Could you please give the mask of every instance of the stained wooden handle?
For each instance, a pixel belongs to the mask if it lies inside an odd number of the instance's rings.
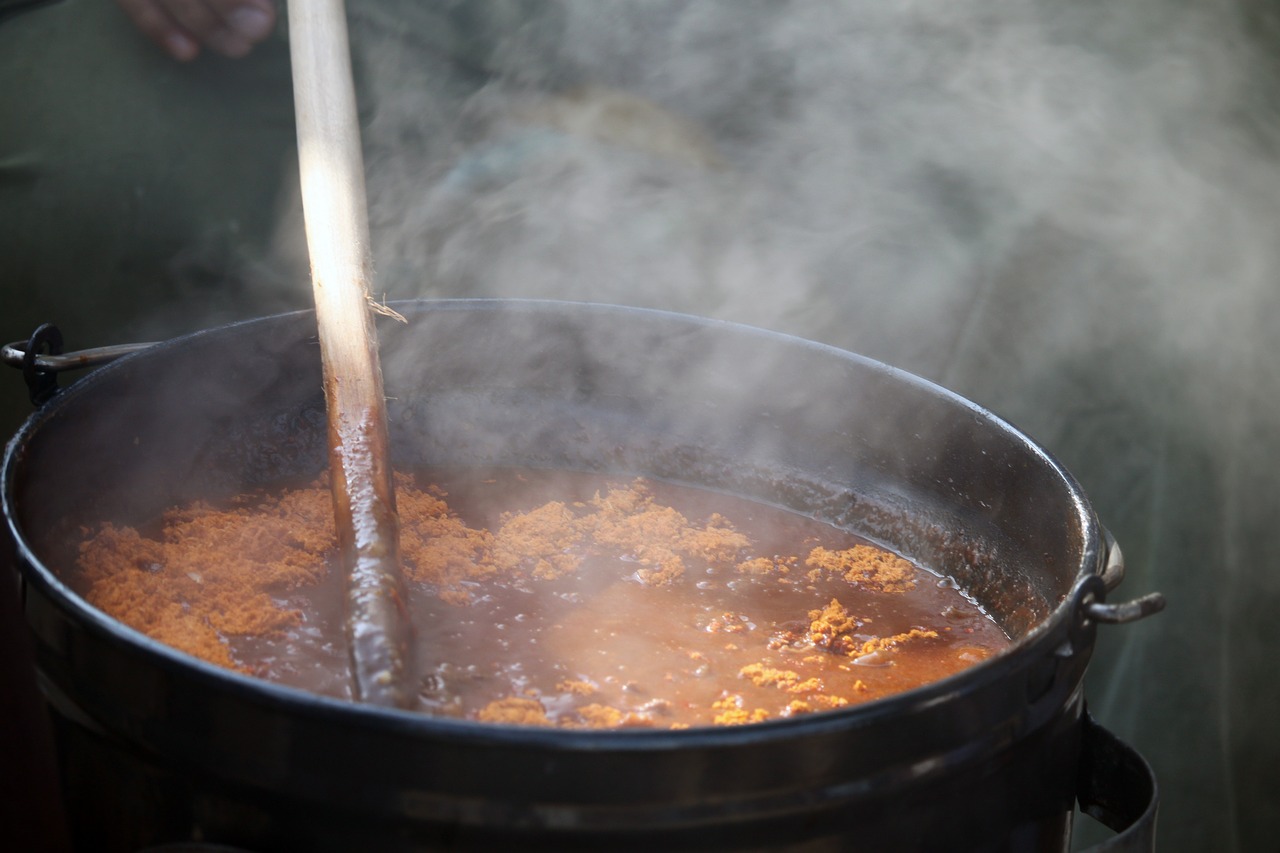
[[[289,0],[288,13],[303,205],[324,373],[330,447],[330,471],[339,546],[347,576],[347,628],[357,699],[382,706],[404,706],[407,698],[403,687],[409,632],[398,554],[398,525],[388,447],[385,400],[369,295],[372,275],[363,166],[346,21],[343,0]]]

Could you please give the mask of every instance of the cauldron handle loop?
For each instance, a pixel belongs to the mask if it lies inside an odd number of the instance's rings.
[[[63,351],[63,335],[54,324],[46,323],[38,327],[27,342],[23,358],[23,374],[32,404],[37,407],[41,406],[59,392],[56,373],[39,370],[36,364],[36,357],[47,344],[50,355],[61,355]]]
[[[1106,547],[1106,558],[1102,576],[1105,588],[1109,592],[1113,590],[1123,581],[1125,573],[1124,557],[1118,543],[1107,528],[1104,525],[1101,529]]]
[[[1110,624],[1122,624],[1138,620],[1162,611],[1166,605],[1165,597],[1157,591],[1127,602],[1115,604],[1103,603],[1098,596],[1087,594],[1083,597],[1081,607],[1085,615],[1094,622]],[[1123,555],[1118,544],[1110,532],[1104,526],[1102,530],[1106,547],[1105,565],[1100,576],[1106,592],[1111,592],[1123,581],[1125,572]]]

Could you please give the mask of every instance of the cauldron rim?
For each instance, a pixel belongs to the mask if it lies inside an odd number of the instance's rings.
[[[695,746],[732,746],[773,739],[792,728],[815,733],[865,727],[885,719],[906,716],[1002,680],[1023,665],[1023,658],[1047,653],[1065,631],[1075,633],[1084,596],[1101,597],[1100,580],[1104,540],[1097,519],[1079,483],[1048,450],[1008,421],[980,405],[923,377],[853,352],[791,335],[727,321],[647,308],[541,299],[473,298],[391,302],[392,307],[407,314],[415,310],[468,311],[490,307],[539,313],[572,310],[582,313],[635,314],[733,330],[844,359],[942,398],[1011,436],[1054,472],[1067,492],[1084,538],[1079,565],[1068,594],[1007,650],[952,675],[901,693],[843,708],[737,726],[701,726],[680,730],[649,729],[581,730],[457,720],[404,710],[378,708],[286,686],[210,664],[155,640],[98,610],[65,584],[32,550],[18,523],[13,478],[28,438],[70,401],[139,359],[159,357],[207,336],[313,314],[309,309],[241,320],[171,338],[124,357],[83,377],[32,414],[8,443],[3,458],[3,512],[26,582],[35,584],[61,606],[85,618],[98,638],[137,651],[167,672],[196,673],[202,683],[227,695],[277,710],[372,727],[391,735],[438,735],[459,741],[490,744],[522,744],[566,750],[644,751]]]

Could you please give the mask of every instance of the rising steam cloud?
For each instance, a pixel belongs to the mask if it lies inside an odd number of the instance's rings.
[[[434,55],[404,41],[413,19],[353,8],[372,100],[366,138],[380,286],[393,296],[493,295],[574,298],[673,308],[785,329],[877,356],[941,379],[965,332],[964,318],[989,281],[1025,273],[1023,255],[1065,247],[1077,259],[1036,273],[1080,280],[1062,298],[1152,300],[1148,330],[1178,329],[1172,345],[1200,353],[1223,342],[1220,305],[1251,299],[1274,265],[1263,222],[1275,205],[1275,176],[1258,166],[1257,139],[1230,114],[1246,108],[1258,67],[1227,8],[1179,9],[1162,2],[1060,4],[1005,0],[963,0],[943,3],[540,3],[532,15],[490,13],[474,43],[459,38]],[[1049,348],[1081,337],[1065,323]]]

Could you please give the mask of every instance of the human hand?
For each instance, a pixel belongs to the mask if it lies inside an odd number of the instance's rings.
[[[176,59],[182,61],[194,59],[204,47],[229,58],[239,58],[249,53],[253,46],[269,36],[276,24],[276,12],[271,0],[115,0],[142,33]]]

